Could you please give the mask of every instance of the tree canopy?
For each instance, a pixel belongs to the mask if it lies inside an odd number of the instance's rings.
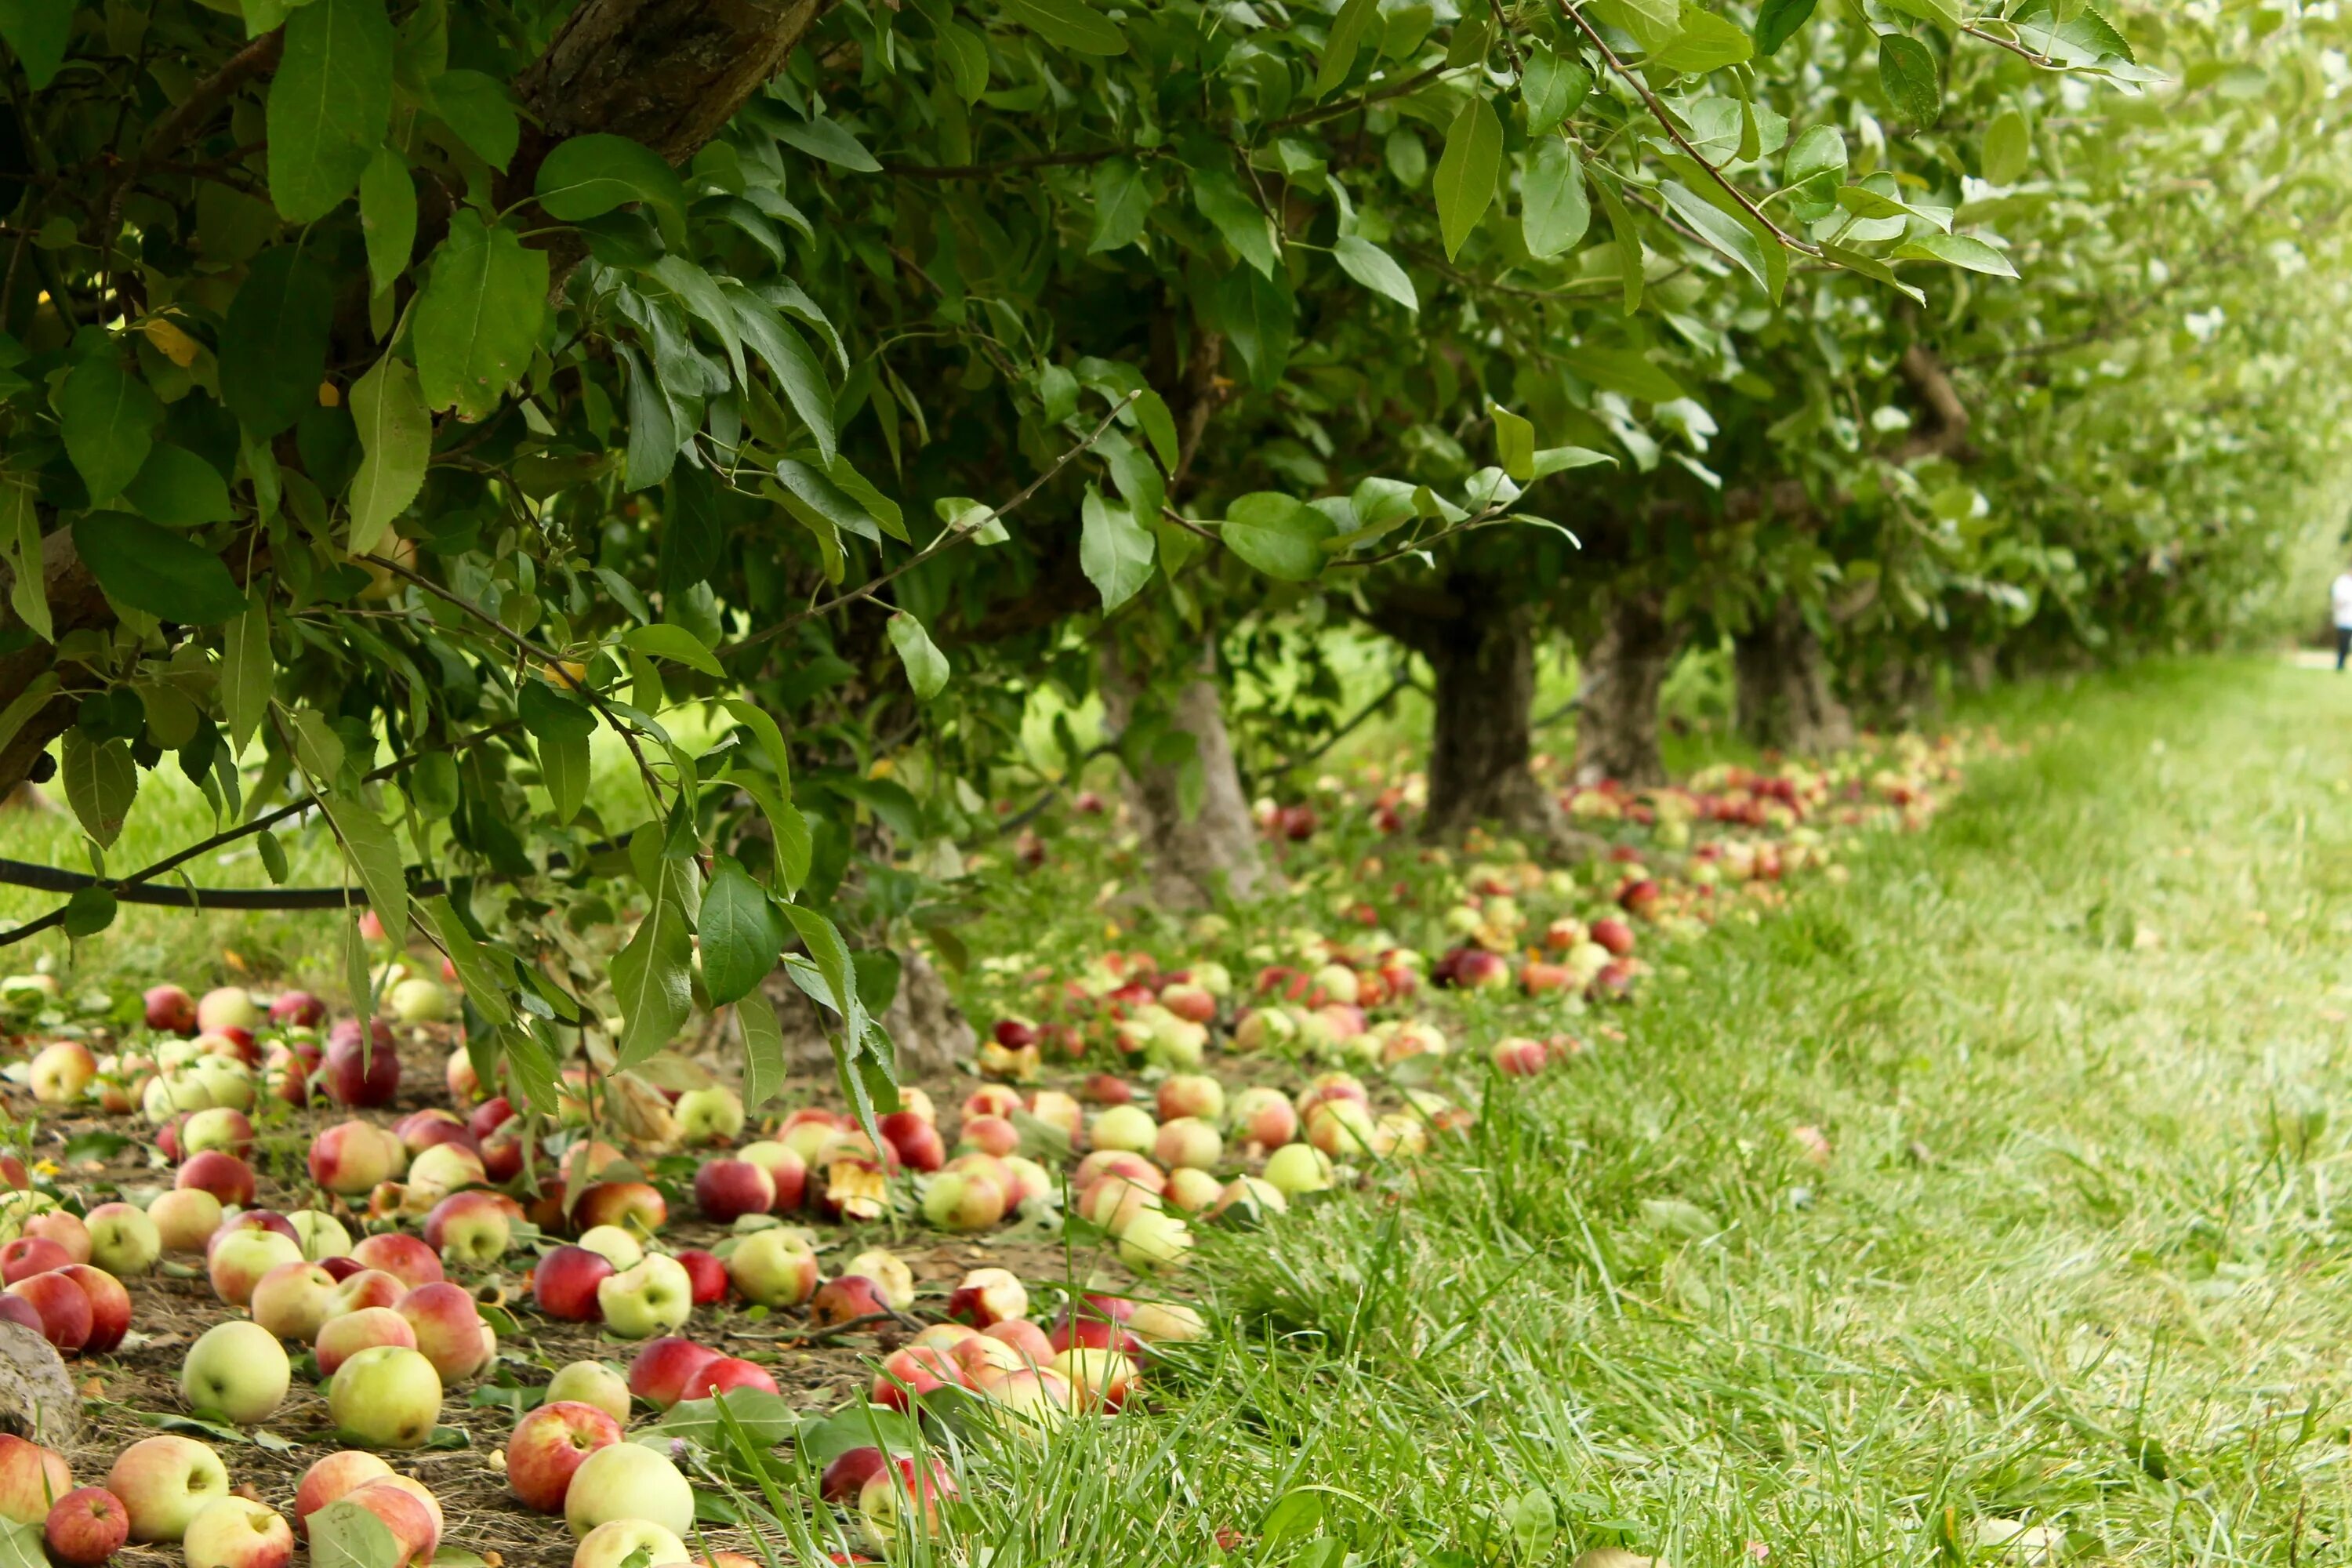
[[[37,930],[102,931],[126,876],[106,855],[154,769],[184,773],[238,837],[320,821],[388,927],[415,921],[467,982],[469,1040],[540,1095],[584,1032],[623,1067],[665,1046],[697,1009],[734,1004],[758,1084],[779,1072],[778,975],[829,1010],[847,1082],[887,1098],[889,1049],[872,1025],[915,931],[952,952],[960,845],[989,830],[989,773],[1016,748],[1030,692],[1087,690],[1107,647],[1149,679],[1119,741],[1129,767],[1198,765],[1167,694],[1286,628],[1350,616],[1473,673],[1643,595],[1659,626],[1801,625],[1847,665],[2111,649],[2227,630],[2275,568],[2341,450],[2345,26],[2320,9],[1941,0],[1409,0],[722,5],[705,0],[120,0],[0,5],[10,108],[1,121],[0,791],[57,769],[98,879]],[[597,736],[623,748],[630,792],[591,794]]]

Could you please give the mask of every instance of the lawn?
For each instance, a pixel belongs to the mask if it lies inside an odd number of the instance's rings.
[[[1496,1080],[1470,1147],[1430,1166],[1409,1200],[1338,1195],[1258,1234],[1207,1228],[1187,1278],[1219,1331],[1155,1376],[1144,1408],[971,1467],[962,1535],[990,1563],[1270,1563],[1551,1562],[1611,1545],[1680,1565],[1955,1560],[2317,1563],[2339,1553],[2347,1530],[2347,1142],[2339,1099],[2352,1000],[2352,681],[2269,661],[2185,663],[2002,693],[1970,711],[2029,752],[1975,763],[1967,790],[1925,833],[1867,841],[1842,884],[1812,879],[1787,912],[1675,948],[1638,1005],[1591,1023],[1591,1055],[1528,1086]],[[188,928],[148,915],[86,960],[89,979],[193,955]],[[242,921],[206,939],[299,968],[315,918]],[[1085,904],[1061,905],[1071,950],[1103,940]]]

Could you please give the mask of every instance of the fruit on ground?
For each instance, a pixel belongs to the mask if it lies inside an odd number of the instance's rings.
[[[135,1442],[117,1458],[104,1486],[123,1502],[129,1516],[131,1540],[142,1542],[180,1540],[194,1517],[208,1504],[228,1495],[230,1487],[225,1466],[211,1447],[187,1437],[165,1435]]]
[[[1026,1318],[1029,1303],[1024,1285],[1009,1270],[999,1268],[984,1268],[970,1271],[950,1297],[946,1308],[948,1317],[982,1330],[1003,1321]]]
[[[645,1250],[638,1238],[618,1226],[604,1225],[591,1227],[579,1237],[578,1245],[604,1258],[616,1272],[632,1268],[644,1259]]]
[[[694,1286],[684,1267],[670,1256],[650,1255],[633,1268],[610,1276],[599,1283],[596,1299],[608,1332],[622,1339],[643,1339],[681,1328],[692,1313]]]
[[[409,1289],[442,1282],[446,1277],[436,1254],[418,1237],[395,1231],[365,1237],[350,1254],[365,1268],[389,1273]]]
[[[349,1121],[323,1130],[313,1139],[308,1158],[312,1179],[329,1192],[345,1197],[362,1196],[404,1167],[406,1152],[390,1131],[365,1121]]]
[[[249,1306],[253,1321],[277,1338],[308,1343],[313,1342],[331,1313],[338,1283],[331,1272],[317,1263],[295,1261],[278,1265],[256,1284]]]
[[[96,1058],[86,1046],[78,1041],[59,1041],[44,1047],[29,1063],[28,1083],[36,1100],[44,1106],[63,1107],[79,1103],[97,1070]]]
[[[1097,1115],[1089,1130],[1090,1147],[1097,1150],[1122,1151],[1141,1155],[1150,1152],[1156,1140],[1158,1128],[1151,1115],[1135,1105],[1112,1105]]]
[[[428,1214],[423,1227],[424,1241],[446,1262],[468,1268],[483,1268],[498,1262],[511,1243],[512,1225],[506,1201],[498,1194],[478,1191],[463,1191],[443,1197]]]
[[[686,1091],[677,1100],[675,1109],[680,1135],[690,1143],[730,1144],[741,1133],[746,1121],[745,1109],[738,1092],[720,1084]]]
[[[194,1011],[195,1026],[200,1032],[209,1033],[236,1030],[250,1034],[265,1021],[265,1014],[244,987],[227,986],[210,990],[197,1002]]]
[[[352,1242],[348,1230],[335,1216],[317,1210],[304,1209],[289,1213],[287,1217],[303,1248],[305,1258],[314,1262],[321,1262],[330,1258],[349,1257]]]
[[[817,1289],[818,1262],[814,1250],[803,1237],[784,1229],[767,1229],[741,1238],[727,1263],[735,1289],[750,1301],[765,1306],[796,1306],[809,1300]]]
[[[674,1255],[688,1274],[695,1306],[711,1305],[724,1300],[730,1289],[730,1280],[725,1264],[712,1253],[698,1248],[687,1248]]]
[[[94,1314],[88,1294],[78,1285],[55,1271],[32,1276],[7,1287],[7,1293],[26,1302],[40,1319],[42,1334],[63,1356],[78,1353],[87,1344],[94,1325]]]
[[[415,1331],[407,1321],[389,1306],[371,1306],[331,1317],[320,1330],[313,1348],[320,1376],[332,1377],[347,1361],[365,1350],[382,1347],[415,1349]]]
[[[219,1227],[223,1213],[221,1202],[210,1193],[193,1189],[175,1189],[160,1194],[150,1205],[145,1213],[156,1227],[163,1249],[176,1253],[193,1253],[205,1251],[206,1243]]]
[[[1077,1396],[1079,1408],[1117,1411],[1132,1394],[1138,1379],[1134,1363],[1119,1351],[1082,1347],[1070,1348],[1057,1355],[1049,1369],[1066,1379]]]
[[[46,1520],[56,1500],[74,1489],[68,1462],[57,1452],[14,1435],[0,1434],[0,1517],[19,1523],[40,1523]]]
[[[1267,1160],[1263,1180],[1286,1198],[1331,1187],[1334,1178],[1332,1163],[1328,1155],[1311,1144],[1296,1142],[1278,1147]]]
[[[101,1487],[77,1488],[58,1500],[45,1521],[44,1537],[52,1557],[72,1568],[94,1568],[122,1548],[128,1540],[129,1520],[124,1503]]]
[[[151,1029],[184,1036],[193,1036],[198,1028],[198,1015],[195,1001],[184,988],[171,984],[148,988],[143,996],[145,1020]]]
[[[295,1525],[298,1532],[307,1533],[307,1518],[320,1509],[339,1500],[362,1484],[394,1474],[390,1464],[373,1453],[353,1449],[331,1454],[312,1464],[299,1481],[295,1502]]]
[[[394,1475],[367,1482],[349,1492],[341,1502],[373,1512],[390,1531],[399,1551],[391,1568],[407,1568],[410,1563],[429,1562],[438,1543],[442,1524],[438,1505],[427,1489],[407,1478]]]
[[[425,1443],[436,1423],[442,1400],[442,1383],[432,1363],[415,1349],[381,1345],[362,1351],[341,1363],[331,1380],[328,1396],[329,1412],[336,1426],[379,1448],[414,1448]]]
[[[90,1263],[121,1279],[145,1274],[159,1261],[163,1247],[161,1233],[154,1220],[145,1212],[128,1203],[111,1202],[90,1210],[84,1222],[91,1243]]]
[[[89,1264],[73,1264],[56,1271],[80,1287],[91,1304],[93,1327],[83,1347],[85,1354],[106,1354],[120,1345],[129,1331],[132,1309],[129,1292],[117,1278]]]
[[[688,1550],[677,1533],[651,1521],[624,1517],[605,1521],[588,1532],[577,1544],[571,1568],[618,1568],[642,1552],[649,1564],[680,1563],[688,1561]]]
[[[741,1159],[720,1159],[705,1163],[696,1173],[694,1187],[697,1203],[704,1216],[717,1224],[730,1224],[744,1215],[770,1213],[776,1197],[774,1182],[761,1167]]]
[[[261,1279],[282,1264],[304,1262],[300,1243],[272,1229],[239,1228],[220,1237],[210,1247],[207,1261],[208,1275],[216,1297],[226,1305],[247,1307]]]
[[[506,1447],[507,1474],[517,1497],[528,1507],[550,1514],[563,1511],[566,1495],[577,1470],[593,1452],[623,1440],[622,1425],[605,1411],[580,1402],[558,1401],[542,1405],[519,1421]]]
[[[548,1385],[545,1397],[548,1403],[578,1402],[601,1410],[624,1425],[629,1417],[631,1391],[628,1383],[608,1366],[599,1362],[585,1360],[572,1363],[558,1370]]]
[[[691,1396],[687,1391],[696,1373],[709,1363],[721,1358],[719,1352],[690,1340],[665,1335],[647,1343],[631,1363],[627,1392],[665,1410]]]
[[[464,1288],[446,1281],[422,1285],[405,1294],[394,1309],[410,1324],[417,1350],[432,1363],[445,1385],[478,1371],[488,1353],[483,1335],[483,1323],[474,1299]]]
[[[950,1168],[934,1176],[924,1193],[921,1208],[926,1221],[941,1229],[961,1232],[982,1230],[1002,1222],[1009,1202],[1003,1186],[988,1175]]]
[[[49,1272],[68,1265],[72,1260],[63,1247],[53,1241],[39,1237],[19,1237],[0,1246],[0,1281],[12,1284],[36,1274]]]
[[[851,1258],[842,1270],[844,1274],[862,1276],[875,1282],[887,1304],[896,1310],[904,1310],[912,1307],[916,1300],[916,1286],[910,1267],[900,1258],[886,1249],[870,1248]]]
[[[576,1471],[565,1504],[565,1517],[575,1537],[583,1538],[598,1526],[615,1520],[646,1520],[679,1536],[692,1528],[694,1499],[688,1481],[664,1453],[638,1444],[622,1442],[604,1447],[589,1455]]]
[[[534,1301],[541,1312],[569,1321],[591,1321],[599,1315],[597,1295],[602,1281],[615,1272],[612,1264],[601,1256],[575,1245],[556,1247],[542,1258],[532,1273]]]
[[[230,1321],[215,1325],[199,1337],[184,1357],[180,1382],[182,1395],[194,1409],[216,1411],[240,1425],[252,1425],[268,1417],[283,1403],[290,1384],[290,1363],[277,1335],[256,1321]]]
[[[352,1108],[375,1108],[390,1104],[399,1090],[400,1072],[398,1054],[388,1026],[379,1018],[364,1032],[355,1019],[344,1019],[331,1029],[322,1071],[327,1093],[338,1103]]]
[[[211,1502],[190,1522],[183,1541],[187,1568],[285,1568],[293,1556],[295,1542],[292,1530],[284,1519],[264,1505],[243,1497],[232,1496]]]

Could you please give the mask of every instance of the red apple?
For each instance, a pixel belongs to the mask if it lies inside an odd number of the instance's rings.
[[[644,1182],[608,1181],[593,1183],[582,1191],[572,1211],[572,1223],[581,1232],[603,1225],[614,1225],[642,1236],[659,1230],[667,1219],[666,1202],[657,1189]]]
[[[676,1255],[677,1261],[686,1270],[692,1286],[694,1303],[698,1306],[716,1304],[726,1300],[730,1282],[726,1265],[711,1252],[697,1248],[684,1249]]]
[[[609,1259],[575,1245],[555,1247],[543,1257],[533,1271],[532,1287],[536,1306],[549,1316],[571,1321],[593,1321],[599,1318],[598,1288],[602,1281],[615,1272]]]
[[[630,1393],[666,1410],[686,1398],[698,1396],[688,1392],[696,1374],[707,1364],[721,1359],[719,1352],[682,1337],[667,1336],[650,1341],[633,1361],[629,1374]]]
[[[445,1281],[418,1286],[405,1294],[394,1309],[408,1322],[415,1339],[415,1348],[432,1363],[446,1387],[479,1370],[490,1352],[483,1335],[483,1323],[474,1299],[464,1288]]]
[[[70,1255],[57,1242],[44,1238],[21,1237],[0,1247],[0,1280],[11,1286],[26,1278],[67,1267],[73,1261]]]
[[[422,1239],[401,1233],[390,1232],[366,1237],[353,1247],[351,1255],[365,1268],[391,1274],[410,1289],[443,1281],[446,1276],[438,1257]]]
[[[695,1174],[694,1188],[697,1204],[705,1218],[725,1226],[745,1215],[771,1213],[776,1197],[773,1181],[760,1166],[740,1159],[716,1159],[702,1163]]]
[[[226,1206],[247,1207],[255,1201],[256,1179],[250,1166],[235,1155],[220,1150],[209,1150],[193,1155],[181,1166],[174,1179],[174,1187],[209,1192]]]
[[[296,1494],[293,1523],[298,1533],[307,1534],[307,1518],[313,1512],[348,1495],[353,1489],[371,1481],[392,1476],[394,1472],[387,1462],[373,1453],[359,1450],[344,1450],[331,1454],[312,1464],[300,1479]]]
[[[735,1357],[717,1356],[695,1369],[688,1383],[688,1398],[701,1398],[746,1388],[773,1394],[780,1392],[772,1373],[756,1363]]]
[[[516,1495],[528,1507],[549,1515],[562,1512],[574,1474],[591,1452],[623,1440],[622,1427],[609,1414],[582,1402],[560,1401],[543,1405],[525,1415],[516,1426],[506,1448],[507,1474]]]
[[[77,1354],[89,1340],[94,1325],[94,1314],[89,1297],[80,1285],[58,1271],[32,1275],[6,1287],[7,1293],[27,1301],[40,1317],[42,1335],[64,1355]]]
[[[177,985],[164,984],[149,988],[144,994],[145,1020],[150,1028],[191,1037],[197,1030],[197,1013],[195,1001],[188,992]]]
[[[316,1027],[323,1019],[327,1011],[324,1002],[314,994],[301,990],[281,993],[269,1004],[268,1016],[270,1023],[280,1026]]]
[[[118,1278],[89,1264],[74,1263],[55,1271],[80,1288],[88,1298],[92,1312],[92,1329],[83,1347],[84,1354],[105,1354],[114,1350],[126,1336],[131,1320],[132,1305],[128,1290]]]
[[[45,1540],[53,1557],[72,1568],[96,1568],[127,1543],[129,1530],[128,1512],[121,1500],[101,1487],[85,1487],[68,1492],[47,1512],[44,1529]]]
[[[374,1019],[364,1031],[356,1020],[339,1020],[331,1032],[324,1064],[324,1082],[328,1094],[339,1104],[358,1109],[389,1105],[399,1091],[400,1062],[391,1030],[382,1019]]]
[[[487,1100],[474,1110],[467,1122],[468,1129],[478,1140],[487,1140],[492,1132],[515,1116],[515,1111],[508,1097],[501,1095]]]

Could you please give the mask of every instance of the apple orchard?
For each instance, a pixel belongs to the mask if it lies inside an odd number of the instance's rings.
[[[1765,923],[1937,816],[1974,762],[2021,748],[1945,715],[1966,691],[2299,626],[2277,585],[2313,558],[2342,468],[2346,26],[2333,5],[2002,0],[0,0],[0,837],[10,1152],[0,1158],[0,1532],[26,1563],[370,1567],[777,1568],[788,1561],[1348,1561],[1330,1520],[1365,1499],[1258,1438],[1309,1338],[1323,1387],[1360,1377],[1399,1289],[1394,1238],[1447,1173],[1542,1169],[1570,1134],[1528,1109],[1636,1036],[1645,997],[1708,981],[1717,927]],[[1604,1568],[1638,1528],[1565,1484],[1477,1497],[1385,1548],[1445,1563],[1534,1561],[1570,1531]],[[1650,1238],[1718,1233],[1696,1204],[1578,1216],[1594,1267],[1664,1272]],[[1360,1291],[1339,1329],[1292,1310],[1328,1279]],[[1801,1121],[1769,1157],[1816,1171],[1833,1144]],[[1318,1269],[1350,1226],[1378,1266]]]

